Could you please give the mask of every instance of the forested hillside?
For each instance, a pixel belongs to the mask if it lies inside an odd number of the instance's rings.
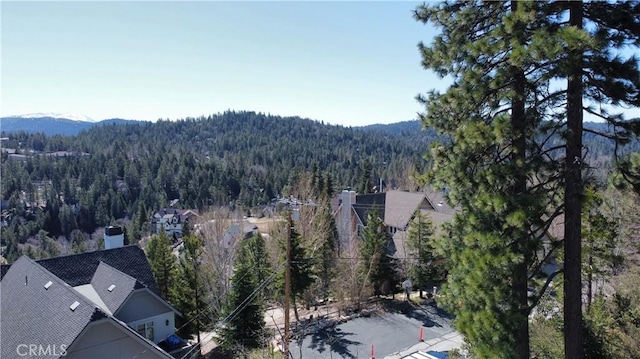
[[[114,124],[125,124],[134,121],[114,118],[95,122],[76,120],[59,117],[42,116],[44,117],[4,117],[0,118],[0,129],[7,133],[25,132],[30,133],[44,133],[48,135],[60,135],[69,136],[76,135],[83,130],[89,129],[93,127]]]
[[[315,172],[330,192],[335,192],[349,187],[358,189],[365,176],[369,184],[377,184],[381,177],[388,187],[412,190],[417,188],[412,176],[416,168],[424,165],[423,156],[435,135],[434,131],[420,129],[420,123],[415,121],[355,128],[331,125],[296,117],[281,117],[248,112],[228,112],[221,114],[172,122],[116,124],[93,127],[73,137],[20,133],[3,134],[2,148],[16,154],[2,153],[2,246],[6,248],[5,258],[16,258],[18,245],[30,239],[32,244],[41,248],[51,247],[51,239],[63,236],[78,247],[82,241],[81,235],[124,218],[130,221],[130,237],[137,239],[148,229],[148,222],[153,213],[175,199],[179,199],[177,207],[204,210],[213,206],[229,205],[246,210],[266,205],[276,196],[286,195],[298,172]],[[604,146],[593,146],[596,158],[610,158],[613,148]]]
[[[409,141],[398,135],[373,133],[359,129],[327,125],[307,119],[271,116],[249,112],[228,112],[204,118],[94,127],[73,137],[21,133],[2,135],[10,138],[2,142],[2,147],[26,155],[26,160],[15,159],[3,151],[1,185],[4,214],[3,218],[2,245],[7,247],[9,260],[15,257],[17,244],[26,242],[29,238],[40,237],[32,244],[47,247],[47,238],[78,236],[77,230],[88,233],[122,218],[132,219],[131,236],[136,239],[147,230],[147,222],[154,212],[174,199],[179,199],[178,207],[205,210],[210,206],[231,205],[245,209],[269,203],[276,196],[285,194],[296,173],[314,171],[332,191],[357,185],[365,167],[370,178],[384,178],[386,184],[405,189],[414,189],[410,176],[428,144]]]

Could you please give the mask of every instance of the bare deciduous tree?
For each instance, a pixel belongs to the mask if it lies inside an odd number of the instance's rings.
[[[195,227],[196,232],[203,242],[204,252],[202,256],[202,262],[199,268],[206,280],[204,286],[210,299],[210,304],[212,311],[216,316],[222,313],[231,284],[230,282],[239,244],[242,238],[243,232],[242,213],[234,213],[222,208],[203,216],[202,220]],[[239,230],[231,230],[235,224]]]

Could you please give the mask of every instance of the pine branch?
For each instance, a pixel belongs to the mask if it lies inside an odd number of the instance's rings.
[[[541,289],[540,294],[534,297],[533,303],[528,307],[524,309],[525,312],[528,316],[531,312],[538,304],[546,292],[546,291],[553,280],[557,275],[563,273],[564,269],[559,269],[561,270],[556,271],[549,276]]]

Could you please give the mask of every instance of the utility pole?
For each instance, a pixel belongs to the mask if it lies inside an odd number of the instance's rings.
[[[196,321],[197,339],[199,348],[199,352],[201,352],[201,346],[200,322],[199,317],[200,313],[199,304],[198,281],[198,275],[197,277],[199,256],[197,255],[194,259],[194,272],[195,296],[196,316]]]
[[[291,235],[292,213],[290,208],[288,215],[286,250],[285,279],[285,287],[284,310],[284,330],[283,353],[283,358],[289,359],[289,350],[290,330],[289,326],[290,322],[289,316],[291,284]]]

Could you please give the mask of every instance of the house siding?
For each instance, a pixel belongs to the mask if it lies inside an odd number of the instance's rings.
[[[168,335],[173,334],[175,325],[174,322],[174,312],[147,291],[140,291],[132,294],[126,302],[115,314],[116,318],[126,323],[135,330],[135,325],[152,321],[154,322],[154,342],[158,342],[164,340]],[[169,320],[169,326],[166,325],[166,320]]]
[[[152,350],[148,345],[145,345],[121,328],[117,328],[113,323],[105,322],[90,325],[74,342],[68,349],[65,359],[84,359],[88,358],[97,359],[114,359],[147,358],[151,359],[160,358],[167,358],[167,355],[162,355],[156,351]]]
[[[154,334],[153,342],[157,344],[158,343],[164,340],[169,336],[174,333],[175,329],[174,316],[174,312],[168,312],[152,317],[143,319],[133,322],[127,323],[130,327],[136,330],[138,325],[153,322],[153,326]]]

